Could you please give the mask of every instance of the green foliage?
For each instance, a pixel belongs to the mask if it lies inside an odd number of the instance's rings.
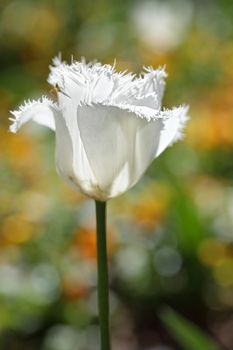
[[[160,314],[160,317],[168,329],[184,350],[221,350],[210,337],[206,334],[198,327],[183,317],[179,315],[170,308],[165,307]]]

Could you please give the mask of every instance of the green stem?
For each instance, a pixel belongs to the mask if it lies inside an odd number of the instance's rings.
[[[110,350],[111,348],[110,342],[109,319],[109,310],[108,271],[107,253],[106,230],[106,202],[96,201],[96,216],[97,238],[97,253],[98,275],[98,296],[99,316],[100,332],[101,346],[101,350]]]

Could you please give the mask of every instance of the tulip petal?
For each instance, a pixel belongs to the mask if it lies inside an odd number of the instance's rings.
[[[96,103],[102,102],[108,99],[111,94],[112,90],[113,90],[114,84],[113,80],[109,74],[102,74],[102,75],[95,77],[95,79],[93,82],[93,92],[92,101]]]
[[[86,64],[85,61],[81,62],[72,62],[71,66],[61,61],[61,57],[56,57],[53,61],[53,66],[50,66],[50,73],[47,81],[54,86],[59,86],[61,94],[59,94],[59,100],[64,97],[61,95],[68,96],[76,100],[78,106],[81,102],[88,103],[94,102],[99,103],[109,98],[114,87],[113,74],[114,68],[109,65],[103,65],[96,63]]]
[[[154,109],[160,109],[161,105],[160,104],[160,100],[157,95],[158,94],[151,93],[142,97],[136,97],[130,101],[133,105],[139,106],[143,106],[148,107]]]
[[[164,68],[159,68],[155,70],[151,67],[145,67],[145,72],[142,79],[140,87],[140,92],[142,96],[147,95],[152,93],[157,95],[158,100],[160,104],[161,105],[164,92],[165,84],[164,78],[165,79],[167,75]]]
[[[164,79],[167,75],[163,67],[155,70],[149,67],[150,68],[145,68],[145,72],[138,78],[136,78],[132,75],[124,75],[119,78],[118,87],[115,92],[112,99],[113,104],[120,104],[124,103],[129,104],[136,106],[143,106],[155,109],[160,109],[161,107],[162,99],[164,91],[165,83]]]
[[[163,127],[163,123],[162,119],[155,119],[148,122],[147,120],[135,117],[130,117],[125,118],[123,126],[125,137],[127,140],[127,166],[124,166],[119,174],[116,178],[113,184],[111,191],[113,196],[117,195],[125,191],[136,183],[149,166],[153,159],[159,144],[160,138],[160,134]]]
[[[62,89],[58,93],[58,97],[59,107],[61,111],[61,118],[56,118],[56,126],[59,128],[56,130],[57,148],[62,149],[63,141],[66,145],[60,157],[57,151],[57,167],[59,172],[65,180],[87,195],[94,197],[94,193],[98,191],[95,178],[86,155],[85,149],[84,149],[77,123],[77,109],[81,102],[88,99],[88,90],[84,83],[76,78],[72,70],[66,65],[58,61],[56,64],[57,66],[51,68],[52,72],[49,78],[51,83],[55,84],[55,80],[58,79],[60,84],[62,83]],[[67,73],[63,76],[62,76],[63,70]],[[69,166],[65,164],[68,162]]]
[[[125,115],[125,113],[115,107],[100,107],[84,106],[78,109],[77,120],[81,138],[88,160],[99,186],[103,191],[107,191],[112,182],[126,161],[127,150],[125,136],[122,130],[121,124]]]
[[[59,114],[55,115],[56,131],[56,142],[55,155],[57,172],[62,176],[65,181],[74,186],[77,185],[73,180],[75,178],[73,168],[73,151],[72,142],[69,131],[66,125],[65,119]]]
[[[182,138],[182,132],[188,119],[189,119],[187,115],[188,110],[188,106],[180,106],[182,107],[175,108],[171,110],[166,110],[160,113],[163,119],[163,128],[161,132],[159,145],[155,155],[155,157],[157,157],[170,145]]]
[[[84,149],[78,128],[77,121],[74,125],[74,118],[68,118],[68,115],[64,116],[64,110],[59,114],[55,114],[56,128],[56,164],[58,172],[64,179],[64,180],[83,193],[87,195],[91,195],[94,199],[95,192],[97,197],[101,195],[98,192],[96,181],[91,168]],[[74,113],[74,107],[71,103],[66,111],[66,112]]]
[[[154,158],[155,153],[158,146],[160,133],[163,126],[161,118],[149,121],[145,118],[139,117],[134,113],[127,110],[123,110],[115,106],[84,106],[78,109],[77,117],[80,134],[89,162],[100,188],[104,191],[108,192],[113,187],[114,196],[116,186],[112,185],[116,179],[121,177],[121,184],[116,188],[121,192],[130,187],[136,182]],[[108,196],[113,196],[110,192]],[[123,177],[119,174],[124,173]]]
[[[34,121],[55,131],[54,113],[57,107],[52,101],[45,97],[40,100],[36,101],[30,101],[19,107],[18,111],[12,111],[11,114],[15,117],[11,119],[12,123],[10,126],[10,132],[17,133],[18,129],[30,120]]]

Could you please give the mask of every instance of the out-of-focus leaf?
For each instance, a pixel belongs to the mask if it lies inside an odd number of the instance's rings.
[[[176,313],[170,308],[167,307],[162,310],[160,317],[169,330],[176,340],[180,343],[184,350],[220,350],[220,347],[206,334],[198,327],[191,322]]]

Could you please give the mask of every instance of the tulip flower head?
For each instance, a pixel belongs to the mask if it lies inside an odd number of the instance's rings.
[[[170,109],[162,109],[162,100],[165,84],[164,80],[166,76],[164,69],[145,68],[142,74],[138,77],[130,73],[116,71],[114,66],[97,63],[73,62],[69,65],[63,62],[58,58],[54,58],[48,82],[57,89],[57,99],[56,103],[44,96],[39,101],[30,101],[19,107],[18,111],[11,112],[13,116],[10,131],[17,132],[20,127],[31,119],[55,131],[56,139],[56,165],[58,172],[64,180],[86,195],[99,201],[105,201],[124,192],[136,184],[153,160],[157,157],[171,144],[181,138],[183,128],[187,119],[187,106]]]

